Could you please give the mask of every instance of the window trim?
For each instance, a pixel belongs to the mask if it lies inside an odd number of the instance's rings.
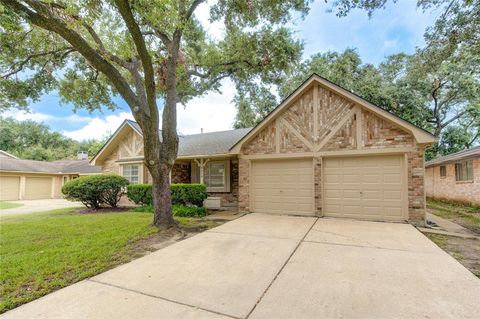
[[[139,163],[124,163],[120,164],[120,175],[128,179],[128,178],[124,176],[124,167],[127,165],[134,165],[138,166],[138,184],[143,184],[143,164]]]
[[[63,175],[62,178],[62,186],[66,184],[70,179],[68,175]]]
[[[230,171],[230,161],[231,160],[228,159],[224,160],[209,160],[206,164],[206,165],[210,165],[212,163],[223,163],[224,165],[224,187],[208,187],[207,185],[207,192],[216,193],[220,193],[231,192]],[[192,161],[191,164],[191,183],[200,183],[200,181],[196,179],[197,169],[200,169],[199,168],[198,164],[194,161]]]
[[[473,182],[474,180],[473,161],[471,160],[467,160],[465,161],[455,162],[455,179],[456,183],[464,183]],[[458,167],[463,167],[466,171],[466,179],[459,179],[459,172],[457,168]],[[468,173],[468,167],[471,167],[471,178],[469,178]]]

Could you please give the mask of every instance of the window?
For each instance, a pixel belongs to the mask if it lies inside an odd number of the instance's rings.
[[[122,165],[122,175],[126,178],[128,179],[131,184],[138,184],[140,183],[139,174],[139,165],[137,164],[124,164],[126,165]]]
[[[207,190],[210,192],[230,192],[229,181],[230,181],[229,174],[229,161],[210,161],[205,164],[204,170],[204,182],[207,186]],[[192,182],[199,183],[200,181],[200,168],[197,163],[194,162],[194,174],[192,174]]]
[[[466,162],[456,163],[455,166],[456,181],[472,181],[473,179],[473,162],[471,161],[464,161]]]
[[[68,183],[69,177],[67,176],[63,176],[62,181],[62,185],[64,185],[67,181]]]
[[[446,167],[445,165],[441,165],[440,168],[440,177],[444,178],[445,176],[446,178]]]

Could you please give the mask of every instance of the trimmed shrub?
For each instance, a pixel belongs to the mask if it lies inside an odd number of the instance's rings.
[[[200,184],[171,184],[171,195],[172,205],[178,205],[203,207],[203,201],[208,197],[206,185]],[[128,186],[127,193],[128,199],[137,204],[142,205],[152,205],[152,185],[148,184],[133,184]]]
[[[132,184],[127,186],[127,195],[128,199],[138,205],[151,205],[153,204],[152,200],[152,185],[148,184]]]
[[[125,188],[129,183],[127,179],[121,176],[110,174],[108,175],[96,175],[79,177],[66,183],[62,188],[62,192],[67,200],[82,202],[86,207],[91,208],[98,209],[104,204],[112,207],[116,207],[123,193]]]
[[[179,217],[202,217],[206,216],[208,210],[204,207],[197,207],[178,205],[173,205],[172,208],[173,215]]]

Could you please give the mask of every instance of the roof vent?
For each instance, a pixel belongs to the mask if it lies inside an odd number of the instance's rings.
[[[87,160],[88,158],[88,152],[86,151],[79,151],[77,154],[77,159],[80,160]]]

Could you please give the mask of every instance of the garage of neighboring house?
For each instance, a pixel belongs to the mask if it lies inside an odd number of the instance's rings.
[[[425,217],[424,164],[424,150],[437,142],[431,134],[413,125],[318,76],[313,75],[230,150],[239,156],[239,206],[241,210],[264,213],[308,215],[387,221],[407,221],[422,223]]]

